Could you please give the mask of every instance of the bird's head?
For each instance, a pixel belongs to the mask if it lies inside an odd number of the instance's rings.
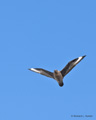
[[[64,84],[63,82],[58,84],[60,85],[58,86],[62,87]]]

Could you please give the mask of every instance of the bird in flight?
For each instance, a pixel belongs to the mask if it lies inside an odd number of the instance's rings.
[[[81,56],[77,58],[72,60],[73,61],[68,62],[68,63],[61,71],[55,70],[53,71],[55,72],[51,72],[41,68],[30,68],[29,70],[33,71],[37,73],[39,73],[48,77],[55,79],[58,83],[61,88],[64,84],[63,82],[63,78],[77,65],[86,55],[82,56]]]

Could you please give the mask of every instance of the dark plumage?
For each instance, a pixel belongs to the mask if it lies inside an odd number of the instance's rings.
[[[53,71],[55,72],[52,72],[45,70],[41,68],[30,68],[29,70],[39,73],[46,76],[54,79],[58,82],[59,86],[63,87],[62,86],[64,85],[63,80],[63,79],[65,76],[66,75],[80,62],[86,55],[84,56],[82,56],[75,59],[69,62],[61,71],[55,70]]]

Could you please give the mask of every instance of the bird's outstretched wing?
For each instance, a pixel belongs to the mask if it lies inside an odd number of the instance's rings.
[[[46,76],[54,79],[54,77],[53,73],[48,71],[41,68],[30,68],[29,70],[39,73]]]
[[[75,59],[69,62],[61,71],[61,73],[63,77],[67,74],[80,62],[86,55],[84,56],[82,56]]]

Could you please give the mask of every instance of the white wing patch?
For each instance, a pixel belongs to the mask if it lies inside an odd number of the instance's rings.
[[[32,68],[28,69],[34,72],[39,73],[46,76],[54,79],[54,76],[52,72],[45,70],[41,68]]]
[[[41,73],[40,70],[37,70],[33,68],[31,68],[29,69],[35,72],[40,73]]]
[[[77,64],[82,58],[82,56],[78,58],[78,60],[73,64]]]

